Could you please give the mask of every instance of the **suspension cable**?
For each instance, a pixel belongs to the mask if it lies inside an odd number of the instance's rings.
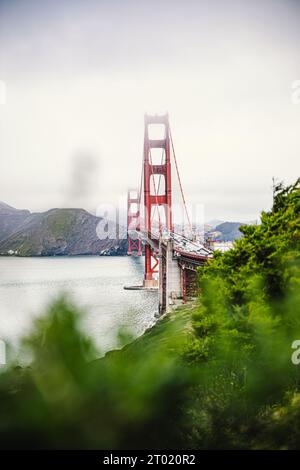
[[[186,213],[187,219],[191,231],[191,235],[193,232],[192,225],[190,219],[187,209],[185,198],[182,185],[177,162],[174,146],[171,130],[170,128],[169,130],[171,143],[173,155],[174,157],[175,165],[180,188],[182,198],[184,207]]]
[[[142,193],[143,185],[144,167],[144,163],[142,159],[142,166],[141,171],[140,182],[138,198],[138,203],[139,219],[139,223],[140,231],[144,231],[141,229],[144,228],[144,220],[142,225],[141,222],[142,216],[143,216],[144,219],[144,209],[142,215],[142,210],[141,209],[143,205],[144,208],[144,204],[141,206]]]

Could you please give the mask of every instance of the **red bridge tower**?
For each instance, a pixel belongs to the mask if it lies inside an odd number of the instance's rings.
[[[173,231],[172,216],[172,200],[171,177],[170,148],[170,134],[168,113],[165,115],[145,115],[144,146],[144,207],[145,211],[144,224],[145,235],[148,241],[145,247],[145,266],[144,287],[157,287],[158,282],[154,275],[158,272],[158,259],[157,257],[158,237],[162,230]],[[162,134],[159,139],[155,138],[149,137],[149,130],[156,127],[163,130]],[[160,161],[153,161],[153,157],[152,153],[153,149],[161,154]],[[155,210],[157,210],[159,221],[158,231],[155,226],[153,218]],[[161,214],[160,205],[164,209]]]

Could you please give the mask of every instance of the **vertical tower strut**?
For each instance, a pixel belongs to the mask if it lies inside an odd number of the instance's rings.
[[[144,287],[156,287],[158,283],[155,278],[154,274],[158,273],[158,257],[157,236],[153,222],[153,209],[157,209],[158,214],[160,214],[160,206],[164,208],[165,222],[163,226],[159,220],[159,232],[163,228],[169,231],[173,231],[172,214],[172,199],[171,176],[170,149],[170,138],[169,119],[167,115],[145,115],[144,148],[144,186],[145,232],[148,242],[145,247],[145,264]],[[158,139],[149,138],[149,126],[158,125],[163,126],[164,130],[163,135]],[[154,162],[153,164],[151,149],[161,149],[163,157],[160,163]],[[159,177],[164,179],[163,191],[158,194],[155,182],[155,175],[159,175]]]
[[[140,238],[137,237],[137,234],[140,230],[140,212],[139,195],[138,190],[132,189],[128,189],[127,206],[127,225],[128,245],[128,249],[127,254],[130,255],[141,256],[142,252],[142,247]]]

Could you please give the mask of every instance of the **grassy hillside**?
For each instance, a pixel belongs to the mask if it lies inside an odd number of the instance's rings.
[[[19,210],[12,207],[0,201],[0,241],[6,239],[10,235],[20,226],[23,224],[26,219],[31,213],[27,210]]]

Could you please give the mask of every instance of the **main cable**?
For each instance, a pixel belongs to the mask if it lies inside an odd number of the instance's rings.
[[[191,223],[189,215],[187,209],[185,198],[184,194],[178,166],[174,146],[171,130],[171,128],[169,128],[170,138],[172,149],[173,154],[175,163],[176,170],[180,188],[182,198],[184,207],[186,213],[187,219],[191,232],[192,235],[193,233],[192,225]]]

